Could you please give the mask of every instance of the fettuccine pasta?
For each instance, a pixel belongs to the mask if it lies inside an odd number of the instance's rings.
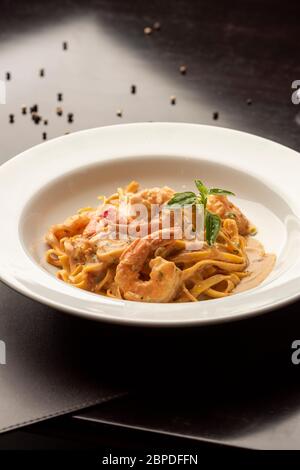
[[[273,268],[275,261],[275,255],[266,255],[261,244],[251,237],[256,230],[238,208],[225,196],[209,195],[207,206],[210,212],[219,215],[221,224],[215,243],[211,245],[205,241],[200,245],[190,249],[187,240],[175,238],[175,226],[171,226],[171,238],[163,239],[162,218],[163,209],[175,193],[170,187],[144,189],[140,190],[138,182],[133,181],[125,188],[120,188],[109,197],[99,196],[100,203],[97,208],[83,208],[60,224],[52,226],[45,237],[49,248],[46,253],[46,261],[57,268],[57,275],[59,279],[76,287],[98,294],[120,299],[145,302],[195,302],[210,299],[219,299],[253,287],[264,280]],[[125,198],[129,204],[143,204],[150,215],[152,204],[156,205],[156,213],[157,229],[155,237],[144,235],[142,229],[149,226],[149,218],[138,220],[137,224],[140,231],[136,237],[121,237],[129,223],[135,222],[135,216],[121,213],[121,201]]]

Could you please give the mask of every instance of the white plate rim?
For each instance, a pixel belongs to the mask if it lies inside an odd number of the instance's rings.
[[[276,160],[288,159],[291,167],[285,176],[285,181],[293,190],[288,195],[296,214],[300,215],[300,208],[296,201],[299,191],[295,184],[295,168],[300,169],[299,154],[293,150],[258,136],[220,127],[181,123],[139,123],[105,127],[86,130],[58,138],[37,146],[24,152],[5,163],[0,168],[0,200],[5,201],[5,190],[4,179],[11,177],[17,167],[29,157],[34,160],[41,152],[62,146],[68,139],[68,145],[77,144],[83,137],[86,141],[94,134],[112,138],[112,134],[126,136],[127,146],[133,144],[128,150],[130,154],[138,156],[136,141],[137,134],[142,135],[145,141],[139,143],[144,149],[143,153],[158,154],[182,155],[182,144],[185,138],[193,136],[196,142],[191,143],[195,153],[195,144],[201,144],[201,137],[207,134],[224,139],[240,139],[243,143],[257,147],[272,149],[274,153],[273,167]],[[147,326],[171,326],[204,325],[244,318],[262,313],[287,304],[297,299],[300,295],[299,291],[300,283],[299,276],[286,279],[286,291],[271,301],[267,300],[268,288],[261,291],[265,294],[264,301],[260,300],[260,304],[254,301],[253,291],[249,291],[242,294],[244,302],[250,301],[252,305],[245,308],[239,308],[237,304],[240,296],[234,296],[224,299],[211,300],[205,303],[208,311],[207,315],[192,318],[183,314],[178,318],[174,319],[142,318],[138,311],[150,311],[152,304],[135,303],[124,301],[117,301],[117,310],[122,312],[111,315],[105,313],[107,306],[107,299],[101,296],[99,304],[98,295],[96,305],[100,304],[105,310],[99,313],[100,309],[92,310],[60,302],[55,292],[50,296],[39,294],[34,286],[30,287],[19,279],[17,273],[7,270],[7,265],[0,264],[0,279],[8,285],[26,296],[62,311],[97,320],[134,325]],[[17,241],[17,233],[12,235],[8,248],[2,232],[0,235],[0,247],[6,247],[7,255]],[[75,298],[82,297],[82,291],[66,285],[73,290],[68,292],[68,296]],[[177,311],[184,310],[188,304],[172,304],[172,309]],[[227,305],[229,299],[233,312],[228,314],[228,306],[225,314],[221,307]],[[165,304],[155,304],[157,309],[163,311]],[[160,135],[159,144],[153,141],[153,136]],[[162,139],[172,134],[172,142]],[[12,230],[16,226],[16,221],[10,220]],[[209,314],[215,307],[221,313]],[[114,301],[109,301],[109,308],[115,308]],[[32,260],[28,260],[28,269],[32,269]],[[272,187],[273,181],[266,178],[266,182]],[[128,316],[129,310],[134,310],[134,315]],[[26,197],[20,207],[20,211],[26,202]],[[113,155],[108,156],[106,151],[106,158],[114,158]],[[238,167],[246,169],[245,163]],[[300,275],[300,264],[296,274]],[[190,155],[191,148],[185,151]],[[90,296],[95,294],[83,293]],[[3,254],[2,248],[1,259]]]

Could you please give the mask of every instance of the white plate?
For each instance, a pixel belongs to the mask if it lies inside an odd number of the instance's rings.
[[[198,125],[171,123],[142,123],[101,128],[84,131],[59,138],[40,145],[21,154],[0,167],[1,228],[0,233],[0,278],[19,292],[55,308],[91,319],[143,325],[175,325],[204,324],[242,318],[264,312],[293,300],[299,296],[300,280],[300,190],[299,186],[300,162],[299,154],[292,150],[262,138],[228,129]],[[202,179],[210,185],[228,188],[238,195],[237,202],[259,229],[258,237],[264,244],[267,251],[276,253],[277,261],[275,269],[263,284],[252,290],[225,298],[194,303],[174,304],[150,304],[116,300],[77,289],[55,278],[53,269],[43,261],[45,248],[43,237],[49,225],[62,221],[82,206],[95,205],[98,194],[114,192],[115,188],[136,179],[144,186],[169,185],[178,190],[192,189],[195,177]]]

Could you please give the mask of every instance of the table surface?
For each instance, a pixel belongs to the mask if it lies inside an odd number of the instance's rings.
[[[0,1],[0,78],[6,81],[7,103],[0,106],[0,163],[41,141],[82,129],[111,124],[144,121],[181,121],[235,128],[269,138],[300,151],[300,107],[291,103],[292,82],[300,78],[300,64],[298,58],[299,2],[291,1],[286,9],[279,0],[251,0],[221,2],[205,0],[193,1],[97,0],[55,0],[23,2]],[[299,392],[300,367],[291,365],[291,344],[300,331],[299,303],[256,319],[203,329],[164,331],[111,327],[76,321],[76,339],[82,330],[90,368],[94,369],[100,354],[104,354],[107,369],[131,390],[139,390],[138,398],[124,403],[123,412],[118,404],[119,421],[130,421],[136,408],[142,410],[151,403],[154,415],[135,425],[164,429],[173,416],[176,422],[165,430],[254,447],[300,447]],[[110,404],[99,419],[118,421]],[[78,358],[78,345],[69,334],[68,352]],[[40,123],[32,122],[28,109],[37,103]],[[160,28],[145,36],[144,28],[153,26],[154,22],[160,22]],[[173,400],[168,410],[159,411],[171,392]],[[73,318],[64,318],[64,329],[72,329]],[[58,329],[63,315],[47,309],[54,314]],[[17,302],[21,320],[23,299],[20,295]],[[186,65],[188,71],[184,75],[179,72],[180,65]],[[191,403],[198,407],[198,412],[189,411]],[[133,410],[126,418],[124,408]],[[68,113],[73,113],[73,122],[69,122]],[[171,96],[176,96],[176,103],[171,105]],[[102,338],[107,349],[99,347]],[[27,107],[27,114],[22,114],[22,106]],[[132,84],[136,86],[136,93],[131,93]],[[62,115],[57,115],[58,107],[62,108]]]

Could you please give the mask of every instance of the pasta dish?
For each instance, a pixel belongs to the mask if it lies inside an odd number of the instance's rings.
[[[61,280],[79,288],[98,294],[125,300],[145,302],[192,302],[226,297],[254,287],[261,283],[272,270],[275,263],[275,255],[265,253],[263,246],[252,236],[257,232],[255,228],[237,206],[227,198],[234,193],[216,188],[208,188],[199,180],[195,180],[198,193],[190,192],[177,193],[167,186],[141,189],[138,183],[133,180],[126,188],[120,188],[109,197],[99,196],[100,203],[97,208],[88,207],[81,209],[62,223],[53,225],[46,235],[47,248],[46,261],[58,268],[57,277]],[[191,232],[194,237],[192,241],[186,235],[176,236],[182,224],[176,221],[175,213],[177,209],[186,207],[191,209]],[[196,207],[201,208],[203,217],[203,232],[195,230]],[[167,216],[169,221],[168,237],[163,224]],[[139,215],[131,210],[137,205],[146,209],[139,211]],[[122,205],[126,200],[126,211]],[[156,230],[149,230],[153,226]]]

